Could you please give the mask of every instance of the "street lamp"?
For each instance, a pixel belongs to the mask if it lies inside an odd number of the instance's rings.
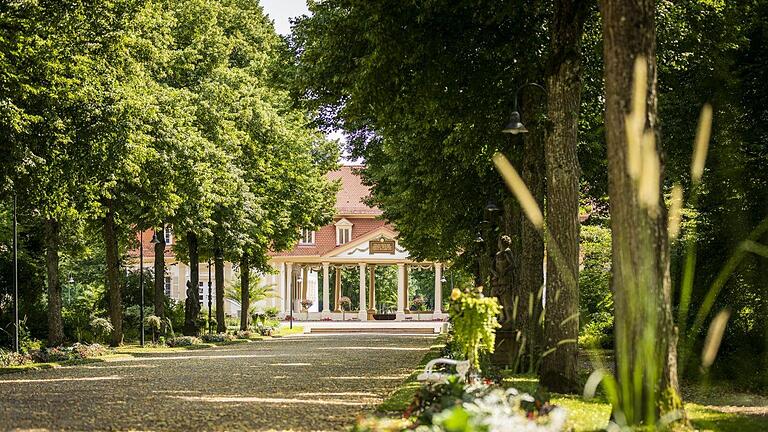
[[[208,260],[208,333],[211,334],[212,332],[212,322],[211,324],[212,316],[212,287],[211,264],[212,266],[211,257]]]
[[[528,133],[528,131],[522,123],[519,111],[518,110],[518,100],[520,91],[524,88],[530,86],[541,89],[546,95],[547,93],[546,89],[542,86],[536,83],[526,83],[516,89],[514,101],[513,111],[507,124],[502,130],[503,133],[517,134]]]

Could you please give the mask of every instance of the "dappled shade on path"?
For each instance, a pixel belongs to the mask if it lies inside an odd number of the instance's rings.
[[[303,336],[263,341],[209,350],[156,354],[140,358],[120,359],[96,365],[72,367],[10,375],[0,380],[0,418],[5,419],[0,428],[43,428],[55,430],[103,430],[107,429],[172,430],[342,430],[351,425],[359,414],[371,411],[413,370],[434,340],[431,336],[359,335]]]

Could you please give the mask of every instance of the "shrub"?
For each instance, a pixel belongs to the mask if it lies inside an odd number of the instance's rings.
[[[113,330],[113,327],[111,323],[108,319],[98,317],[94,317],[90,322],[90,326],[93,333],[99,340],[103,341],[110,335]]]
[[[239,339],[249,339],[256,335],[255,334],[255,333],[249,330],[239,330],[235,333],[235,337]]]
[[[32,362],[32,357],[28,354],[18,353],[10,351],[5,351],[0,348],[0,367],[18,366],[26,364]]]
[[[201,339],[193,336],[178,336],[180,337],[175,337],[167,339],[167,345],[170,347],[182,347],[187,346],[198,345],[202,343]]]
[[[210,343],[219,343],[232,341],[236,339],[233,335],[225,333],[216,333],[212,334],[203,334],[201,338],[203,342]]]

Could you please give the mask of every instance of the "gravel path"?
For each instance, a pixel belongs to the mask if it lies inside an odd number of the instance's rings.
[[[0,430],[295,430],[343,430],[353,422],[356,416],[373,409],[413,370],[435,338],[430,336],[354,335],[299,336],[203,350],[145,355],[141,357],[80,366],[0,376]]]

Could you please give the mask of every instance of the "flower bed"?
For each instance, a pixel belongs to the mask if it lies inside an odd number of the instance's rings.
[[[34,362],[43,363],[70,361],[99,357],[104,355],[108,352],[107,348],[97,343],[91,344],[84,344],[76,343],[69,347],[59,347],[43,348],[32,353],[32,359]]]
[[[405,431],[411,430],[422,431],[430,431],[539,432],[554,432],[566,430],[567,414],[565,410],[551,404],[544,398],[519,393],[514,389],[504,389],[488,381],[476,384],[466,384],[456,376],[450,376],[446,381],[425,385],[420,389],[411,405],[404,414],[402,419],[394,419],[370,417],[359,421],[353,430],[360,432]]]
[[[202,343],[202,340],[196,337],[192,336],[178,336],[180,337],[169,338],[166,343],[170,347],[183,347],[187,346],[198,345]]]
[[[210,343],[218,343],[229,342],[233,341],[237,338],[233,335],[225,333],[216,333],[214,334],[204,334],[201,338],[203,342]]]

